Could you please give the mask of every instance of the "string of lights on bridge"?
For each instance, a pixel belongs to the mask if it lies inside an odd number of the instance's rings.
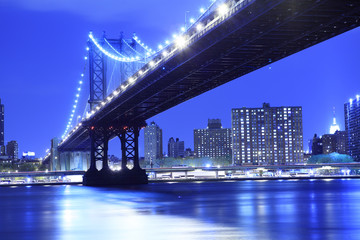
[[[76,89],[76,92],[74,101],[70,115],[66,128],[62,136],[62,139],[64,139],[67,134],[69,130],[72,126],[72,121],[74,120],[75,114],[79,101],[80,95],[84,81],[85,72],[87,67],[87,63],[88,55],[87,53],[86,56],[84,58],[85,62],[83,70],[80,76],[80,80],[78,81],[78,85]],[[89,51],[89,49],[87,46],[86,50]],[[81,121],[79,124],[81,125]],[[79,118],[78,116],[77,120]]]
[[[138,56],[142,54],[138,52],[124,40],[123,41],[128,47],[138,54],[137,56],[133,57],[127,57],[123,55],[119,52],[108,42],[105,37],[104,40],[114,53],[112,53],[107,50],[97,41],[92,32],[90,32],[89,37],[101,52],[112,59],[116,61],[123,62],[134,62],[145,61],[157,55],[160,51],[169,46],[172,42],[165,40],[163,44],[159,44],[157,51],[154,50],[144,43],[138,36],[134,36],[132,39],[142,47],[146,52],[145,56]],[[216,0],[212,0],[210,5],[207,9],[203,8],[200,8],[200,15],[196,21],[194,17],[189,19],[190,24],[187,28],[183,26],[180,30],[181,34],[173,34],[173,40],[177,40],[183,32],[184,34],[188,29],[192,28],[195,23],[208,11],[209,11],[214,4],[215,4]]]
[[[158,51],[154,51],[136,36],[132,38],[147,51],[148,60],[142,68],[116,89],[105,99],[90,112],[86,114],[85,120],[91,118],[94,114],[98,112],[115,98],[147,73],[155,68],[162,62],[166,60],[177,52],[183,49],[196,37],[200,35],[201,36],[216,25],[225,20],[230,16],[230,10],[238,6],[248,0],[243,0],[238,2],[232,6],[230,6],[226,3],[222,3],[216,10],[218,14],[214,18],[213,20],[205,24],[199,21],[213,6],[217,2],[214,0],[208,8],[200,8],[200,16],[196,19],[190,17],[190,26],[186,28],[182,27],[179,34],[173,34],[173,39],[171,42],[168,40],[164,41],[164,44],[158,44]],[[143,60],[145,59],[139,56],[133,57],[126,57],[119,52],[107,42],[113,52],[113,53],[102,47],[93,35],[91,31],[88,36],[98,49],[107,56],[114,60],[122,62],[134,62]],[[81,122],[78,124],[69,132],[74,115],[77,106],[83,80],[81,79],[78,86],[74,105],[67,125],[61,140],[60,145],[70,137],[82,124]],[[189,30],[193,29],[197,30],[193,34],[188,34]],[[85,69],[84,67],[84,71],[81,75],[82,78],[84,77]],[[160,56],[160,60],[155,60],[155,59]],[[86,56],[84,60],[88,60]]]

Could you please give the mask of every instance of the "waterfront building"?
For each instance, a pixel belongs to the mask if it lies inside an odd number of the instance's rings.
[[[194,151],[191,150],[191,148],[186,148],[185,151],[184,155],[185,154],[184,158],[185,156],[185,158],[190,157],[194,157]]]
[[[162,136],[162,130],[155,122],[151,122],[150,125],[147,126],[144,131],[144,152],[145,162],[152,164],[154,160],[162,158],[163,143]]]
[[[5,146],[4,139],[4,130],[5,132],[4,127],[4,106],[5,105],[1,104],[1,98],[0,100],[0,149],[3,146]],[[6,154],[1,151],[2,154],[0,154],[1,155],[3,155]]]
[[[8,142],[6,146],[6,155],[13,159],[17,160],[18,158],[18,144],[17,142],[13,140],[13,141]]]
[[[237,165],[250,164],[256,165],[267,164],[281,165],[299,163],[303,163],[303,137],[302,114],[302,107],[297,106],[289,107],[270,107],[270,103],[264,103],[262,108],[240,108],[232,109],[232,132],[233,154],[233,164]]]
[[[325,154],[329,154],[335,152],[339,153],[340,154],[347,154],[346,149],[346,131],[337,131],[333,134],[324,134],[323,136],[319,137],[317,137],[316,133],[313,139],[313,144],[312,149],[313,147],[312,155]]]
[[[321,138],[323,150],[322,154],[328,154],[332,153],[336,151],[336,136],[333,134],[324,134]]]
[[[312,154],[308,153],[304,153],[304,159],[303,160],[304,164],[307,163],[310,158],[311,158]]]
[[[221,119],[208,119],[208,127],[205,129],[194,129],[194,155],[197,157],[223,158],[231,158],[231,129],[226,128],[222,128]]]
[[[168,157],[177,158],[183,158],[185,154],[184,153],[184,141],[179,141],[179,138],[176,138],[176,142],[173,137],[171,137],[168,142]]]
[[[5,156],[6,154],[6,149],[4,145],[0,145],[0,156]]]
[[[313,139],[309,139],[308,142],[308,153],[310,153],[311,155],[312,151]]]
[[[347,154],[346,145],[347,136],[347,132],[345,131],[336,131],[334,135],[336,136],[336,144],[335,151],[340,154]]]
[[[358,94],[355,99],[350,99],[349,102],[348,102],[344,104],[345,122],[345,127],[347,134],[347,151],[349,155],[353,157],[354,161],[360,162],[360,97]]]
[[[318,134],[314,134],[314,136],[312,142],[312,155],[316,155],[323,154],[323,144],[321,138],[316,135]]]
[[[54,171],[61,170],[61,167],[60,154],[58,150],[58,147],[60,140],[59,138],[53,138],[52,140],[51,138],[51,143],[50,154],[51,152],[50,159],[50,164],[49,162],[50,171]]]

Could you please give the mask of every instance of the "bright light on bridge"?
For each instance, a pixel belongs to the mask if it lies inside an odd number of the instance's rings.
[[[221,4],[223,5],[220,5],[218,9],[218,13],[221,15],[225,15],[229,10],[229,7],[225,4]]]
[[[178,36],[176,40],[176,44],[179,48],[183,48],[185,47],[187,42],[185,36],[180,36],[179,37]]]
[[[127,57],[123,55],[119,52],[109,43],[105,37],[103,39],[110,49],[108,50],[96,40],[91,31],[89,37],[95,46],[104,54],[108,57],[116,61],[123,62],[130,62],[147,61],[147,58],[151,58],[155,54],[159,54],[164,58],[172,54],[177,50],[181,50],[187,46],[189,40],[189,36],[183,35],[173,34],[174,43],[177,48],[170,49],[166,49],[170,44],[171,42],[167,40],[165,41],[165,45],[161,44],[158,45],[158,51],[153,51],[150,47],[146,45],[140,40],[138,36],[134,36],[133,38],[142,48],[146,50],[143,58],[139,57],[140,56]],[[72,126],[73,117],[75,113],[75,109],[77,108],[78,100],[81,94],[77,93],[76,96],[75,103],[71,112],[71,116],[67,125],[64,133],[62,139],[69,137],[68,131]],[[137,77],[129,77],[127,86],[122,84],[120,88],[124,91],[130,84],[136,83],[135,82],[139,76],[144,74],[144,70],[139,70]],[[225,14],[229,11],[229,7],[225,4],[221,4],[217,10],[221,16]],[[86,119],[90,118],[93,115],[98,111],[99,111],[101,107],[106,105],[106,101],[100,104],[93,110],[89,113],[87,113]],[[145,70],[145,74],[150,68],[157,66],[163,59],[156,62],[154,61],[148,61],[148,69]],[[216,1],[212,1],[211,5],[207,8],[200,8],[201,15],[196,19],[200,19],[206,11],[210,9]],[[111,98],[107,97],[107,102],[111,102],[112,98],[120,94],[120,90],[115,90],[112,94]],[[204,29],[205,26],[199,21],[195,27],[198,32]],[[190,18],[189,22],[192,24],[189,28],[190,29],[197,20],[194,18]],[[83,84],[83,80],[79,80],[80,86],[76,89],[79,93],[81,90],[81,85]],[[182,27],[180,32],[186,32],[186,27]],[[90,51],[90,47],[86,47],[86,51]],[[89,56],[85,56],[84,59],[87,60]],[[84,76],[84,72],[81,75],[82,79]],[[127,41],[123,42],[128,45]]]

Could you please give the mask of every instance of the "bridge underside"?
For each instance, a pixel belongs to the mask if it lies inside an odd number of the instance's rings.
[[[233,16],[201,35],[187,47],[147,74],[114,100],[88,121],[87,125],[102,126],[108,127],[141,122],[168,109],[225,83],[321,42],[359,26],[360,22],[360,1],[356,0],[252,0],[243,8],[235,12]],[[90,148],[90,137],[85,127],[81,127],[65,142],[61,145],[61,149],[83,150]]]

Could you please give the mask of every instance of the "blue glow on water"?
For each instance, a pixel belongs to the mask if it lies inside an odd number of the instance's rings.
[[[102,188],[60,185],[44,187],[40,186],[11,188],[7,187],[0,187],[0,214],[0,239],[62,239],[66,240],[97,239],[342,239],[346,237],[356,239],[360,234],[360,180],[337,180],[329,181],[325,180],[311,181],[306,180],[292,181],[252,181],[185,183],[162,183],[122,188]]]

